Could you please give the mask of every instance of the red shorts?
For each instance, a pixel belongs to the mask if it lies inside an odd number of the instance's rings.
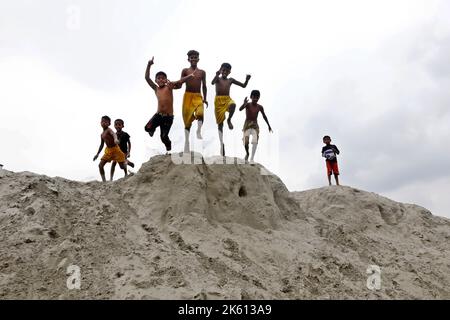
[[[327,171],[327,173],[329,176],[333,174],[338,175],[339,175],[339,170],[337,161],[326,161]]]

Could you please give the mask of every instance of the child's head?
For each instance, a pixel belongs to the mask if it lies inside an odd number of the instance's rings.
[[[161,87],[165,86],[167,82],[167,76],[165,72],[161,71],[158,71],[155,76],[155,80],[158,86]]]
[[[124,125],[124,121],[121,119],[116,119],[114,122],[114,126],[116,130],[116,131],[120,132],[123,129]]]
[[[252,90],[250,97],[253,103],[257,103],[260,97],[260,91],[258,90]]]
[[[188,59],[188,60],[191,64],[192,67],[196,67],[199,60],[199,52],[195,50],[191,50],[187,53]]]
[[[329,145],[331,142],[331,137],[327,135],[323,137],[323,143]]]
[[[109,127],[111,123],[111,119],[107,116],[103,116],[101,119],[101,125],[103,129],[105,129]]]
[[[231,72],[231,68],[232,68],[230,64],[228,63],[223,63],[221,66],[221,68],[222,76],[227,77]]]

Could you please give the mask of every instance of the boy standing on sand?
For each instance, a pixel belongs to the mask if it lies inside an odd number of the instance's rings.
[[[334,174],[336,185],[339,185],[339,171],[336,156],[340,154],[340,152],[337,147],[337,146],[331,144],[331,140],[330,136],[327,135],[323,137],[323,143],[326,144],[322,149],[322,156],[326,158],[327,175],[329,184],[331,187],[331,175]]]
[[[197,64],[199,60],[199,51],[191,50],[187,53],[190,64],[190,68],[182,69],[181,78],[185,77],[195,71],[195,76],[194,76],[186,81],[186,90],[183,98],[182,113],[185,126],[185,143],[184,152],[186,153],[190,152],[189,133],[194,120],[198,120],[197,137],[198,139],[202,139],[201,130],[204,120],[204,104],[208,107],[207,97],[206,76],[206,71],[197,68]],[[200,91],[204,92],[202,97]]]
[[[130,135],[126,132],[122,130],[124,126],[124,122],[122,119],[118,119],[114,121],[114,126],[116,130],[116,134],[119,141],[119,146],[122,152],[125,154],[126,158],[126,164],[131,167],[134,168],[134,163],[128,160],[129,156],[130,158],[131,146]],[[116,161],[113,161],[111,166],[110,179],[112,182],[113,180],[114,173],[115,171]]]
[[[150,69],[154,62],[154,57],[148,63],[145,74],[145,78],[150,87],[154,90],[158,101],[158,107],[157,112],[149,121],[145,127],[145,131],[149,133],[150,137],[152,137],[157,127],[160,126],[160,138],[166,148],[167,154],[171,151],[171,142],[168,135],[173,122],[173,90],[181,88],[182,83],[195,76],[195,70],[190,74],[175,82],[171,82],[167,79],[167,75],[161,71],[156,74],[155,78],[156,84],[150,79]]]
[[[250,104],[247,97],[245,97],[243,105],[239,108],[239,112],[246,108],[246,118],[243,129],[244,135],[243,139],[246,153],[245,161],[247,162],[249,157],[249,145],[250,135],[252,135],[252,154],[249,162],[254,162],[254,157],[259,139],[259,128],[257,120],[260,111],[264,119],[268,126],[269,132],[273,132],[271,127],[269,123],[263,107],[257,103],[260,97],[260,92],[257,90],[252,90],[250,98],[252,100]]]
[[[232,117],[235,111],[236,106],[235,102],[231,99],[230,94],[230,88],[233,83],[243,88],[246,87],[252,75],[247,75],[246,78],[245,83],[242,83],[232,78],[228,78],[228,76],[231,72],[231,65],[228,63],[222,63],[220,70],[216,72],[216,75],[212,81],[212,85],[216,85],[215,110],[216,121],[218,125],[220,143],[221,145],[221,149],[220,154],[225,157],[225,147],[223,143],[223,123],[225,119],[225,113],[229,111],[229,116],[227,120],[228,126],[231,131],[233,127],[231,121]]]
[[[115,161],[119,163],[120,169],[121,167],[124,171],[127,177],[127,172],[125,154],[120,150],[119,143],[117,136],[110,127],[111,119],[107,116],[103,116],[101,119],[101,125],[103,129],[103,133],[101,135],[101,143],[97,154],[94,156],[93,161],[95,161],[98,157],[103,148],[104,144],[106,144],[105,152],[102,158],[99,165],[99,169],[103,182],[106,182],[104,167],[107,162]]]

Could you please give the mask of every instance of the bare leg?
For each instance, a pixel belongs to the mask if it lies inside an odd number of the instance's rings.
[[[220,152],[221,156],[225,156],[225,147],[223,141],[223,123],[222,123],[218,125],[219,137],[221,147],[221,151]]]
[[[257,143],[253,143],[252,146],[252,154],[250,160],[252,163],[254,160],[254,158],[258,143],[257,145]]]
[[[127,167],[126,162],[122,162],[124,163],[119,163],[120,168],[124,170],[125,176],[125,178],[128,174],[127,171]]]
[[[127,161],[127,165],[128,165],[133,168],[134,168],[135,164],[134,166],[134,163],[128,160]]]
[[[201,129],[203,125],[203,119],[199,119],[198,121],[197,136],[198,139],[202,139],[201,130]]]
[[[234,128],[231,122],[231,120],[235,111],[236,106],[235,104],[231,104],[228,108],[229,115],[227,121],[229,129],[232,130]]]
[[[185,140],[184,153],[189,153],[190,151],[190,144],[189,139],[190,131],[190,127],[189,129],[185,128]]]
[[[331,175],[328,175],[328,179],[329,185],[330,187],[332,185],[331,180]]]
[[[115,161],[113,161],[111,165],[110,177],[110,181],[113,181],[114,171],[115,173],[115,167],[117,162]]]
[[[335,174],[334,176],[336,181],[336,185],[340,186],[338,185],[341,185],[339,183],[339,179],[338,175]]]
[[[108,161],[102,160],[101,160],[99,164],[99,169],[101,177],[103,182],[106,182],[104,167],[107,162]]]
[[[246,155],[245,158],[245,162],[247,162],[249,157],[249,145],[248,141],[246,141],[244,146],[245,146]]]

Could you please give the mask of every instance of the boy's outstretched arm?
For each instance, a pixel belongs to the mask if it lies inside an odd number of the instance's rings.
[[[101,139],[101,143],[98,150],[97,154],[94,156],[93,161],[95,161],[98,157],[104,146],[104,142],[102,138]]]
[[[213,79],[211,84],[214,85],[216,84],[219,78],[221,72],[221,68],[218,72],[217,70],[215,77]]]
[[[246,107],[248,103],[248,97],[245,97],[243,104],[239,109],[239,111],[241,111],[246,108]]]
[[[148,62],[145,74],[145,79],[151,88],[156,91],[157,87],[155,83],[151,80],[150,75],[150,69],[151,67],[154,63],[154,57],[152,57],[152,59],[148,61]]]
[[[243,88],[247,88],[246,87],[251,77],[251,75],[247,75],[246,78],[245,82],[243,83],[242,83],[238,81],[233,78],[230,79],[233,85],[234,84],[235,84]]]
[[[174,90],[175,89],[179,89],[181,88],[183,83],[184,83],[195,75],[196,71],[195,69],[194,72],[188,75],[183,77],[179,80],[174,82],[168,82]]]
[[[262,114],[264,119],[268,126],[269,130],[269,132],[273,132],[273,131],[270,125],[267,117],[264,111],[263,107],[260,107],[260,111]]]

